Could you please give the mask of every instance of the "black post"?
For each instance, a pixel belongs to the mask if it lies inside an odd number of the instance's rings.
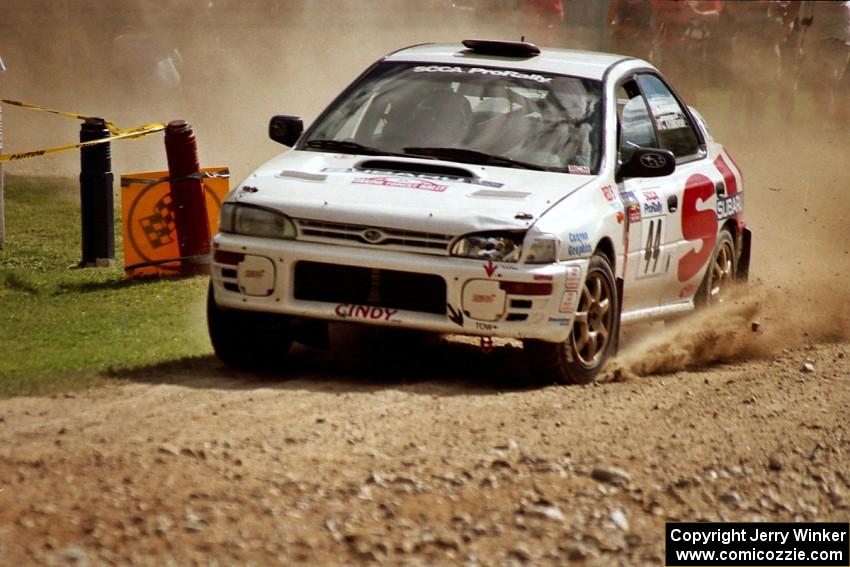
[[[114,233],[113,176],[111,169],[111,143],[104,143],[81,149],[81,169],[80,178],[82,241],[82,254],[81,267],[106,267],[112,265],[115,256]],[[110,133],[103,118],[87,118],[81,127],[80,141],[85,142],[109,137]]]

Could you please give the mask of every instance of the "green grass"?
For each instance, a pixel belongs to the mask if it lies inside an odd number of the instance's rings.
[[[113,372],[212,353],[205,329],[204,304],[207,282],[205,277],[134,280],[124,280],[119,211],[116,211],[116,267],[73,269],[81,257],[79,187],[77,180],[7,176],[5,190],[6,220],[6,246],[0,253],[0,396],[50,393],[84,388],[105,381]]]

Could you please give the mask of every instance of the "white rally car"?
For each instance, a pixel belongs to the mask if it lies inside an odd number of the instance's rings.
[[[259,168],[231,192],[222,207],[219,233],[215,237],[207,322],[216,355],[232,366],[255,369],[279,366],[293,341],[316,342],[331,320],[436,332],[522,339],[532,375],[563,383],[589,383],[616,349],[620,324],[675,316],[719,299],[734,280],[747,278],[751,236],[742,219],[742,176],[726,150],[713,140],[700,116],[683,102],[652,65],[642,60],[609,54],[540,48],[530,43],[468,40],[460,44],[428,44],[400,50],[376,62],[336,98],[305,133],[300,118],[279,115],[270,120],[270,138],[293,148]]]

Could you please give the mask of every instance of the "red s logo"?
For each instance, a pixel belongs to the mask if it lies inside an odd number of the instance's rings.
[[[680,282],[686,282],[695,276],[710,258],[717,238],[717,231],[718,225],[715,209],[699,210],[697,206],[699,202],[705,203],[715,195],[714,183],[707,177],[701,174],[694,174],[687,179],[683,196],[682,209],[682,232],[685,240],[696,242],[700,241],[702,246],[698,249],[692,249],[683,256],[678,265],[678,278]]]

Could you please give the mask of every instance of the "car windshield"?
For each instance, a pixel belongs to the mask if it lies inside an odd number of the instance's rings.
[[[599,81],[552,74],[488,67],[384,62],[378,65],[351,87],[320,117],[299,146],[304,149],[409,155],[474,163],[595,175],[599,167],[602,126],[600,105],[601,85]]]

